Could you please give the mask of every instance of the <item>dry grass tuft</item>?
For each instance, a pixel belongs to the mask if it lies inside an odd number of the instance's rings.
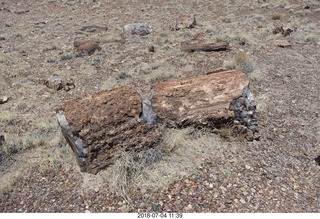
[[[252,60],[251,59],[250,55],[244,52],[240,52],[234,57],[230,60],[224,62],[224,67],[229,70],[235,70],[233,69],[239,70],[246,73],[251,73],[254,69],[254,64]]]
[[[181,129],[182,130],[170,129],[166,129],[164,136],[163,141],[158,147],[137,153],[135,152],[122,152],[120,158],[116,160],[113,166],[108,169],[104,174],[104,178],[108,183],[112,192],[123,195],[124,197],[129,189],[163,188],[169,183],[179,179],[181,176],[191,174],[195,172],[197,167],[201,164],[202,158],[208,156],[218,150],[220,146],[220,138],[214,134],[203,131],[201,133],[191,128]]]
[[[5,194],[10,192],[13,191],[14,186],[17,181],[17,178],[14,176],[11,175],[7,177],[6,180],[1,181],[0,186],[0,194]]]
[[[281,19],[281,15],[279,14],[274,14],[271,16],[272,20],[280,20]]]

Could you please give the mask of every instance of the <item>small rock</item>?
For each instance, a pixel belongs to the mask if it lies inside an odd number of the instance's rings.
[[[154,203],[152,203],[151,210],[153,212],[157,212],[159,207],[159,205]]]
[[[2,104],[8,102],[9,98],[8,96],[2,96],[4,97],[0,97],[0,104]]]
[[[192,210],[193,207],[190,203],[188,206],[184,208],[186,211]]]
[[[247,202],[242,198],[241,197],[240,201],[243,205],[244,204]]]
[[[149,46],[148,49],[149,52],[155,52],[155,48],[152,44],[152,46]]]
[[[132,35],[136,35],[145,36],[150,34],[151,32],[152,27],[147,23],[137,23],[139,22],[125,25],[122,32],[122,36],[124,37]]]
[[[210,183],[209,186],[211,188],[213,188],[213,184]]]
[[[278,47],[285,48],[291,47],[293,45],[288,41],[282,41],[284,42],[279,42],[277,45]]]
[[[61,90],[63,88],[62,79],[56,74],[54,74],[50,76],[44,83],[47,87],[55,90]]]
[[[218,187],[221,189],[224,194],[227,190],[227,189],[222,186]]]
[[[99,188],[95,188],[94,190],[97,194],[99,192]]]
[[[87,40],[77,40],[75,41],[74,42],[74,46],[77,52],[87,52],[89,56],[90,55],[91,55],[97,50],[101,51],[101,47],[99,45],[100,42],[99,41]]]
[[[0,135],[0,147],[4,144],[5,140],[5,139],[4,135]]]
[[[91,213],[90,210],[85,210],[85,213]]]

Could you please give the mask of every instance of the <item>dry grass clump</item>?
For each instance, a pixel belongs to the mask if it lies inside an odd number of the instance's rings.
[[[281,19],[281,15],[279,14],[274,14],[271,16],[272,20],[280,20]]]
[[[164,63],[158,63],[144,69],[140,69],[139,73],[140,73],[139,77],[143,79],[145,82],[146,83],[157,83],[177,78],[179,76],[174,73],[175,71],[171,66]]]
[[[4,134],[5,140],[0,149],[0,194],[10,192],[13,188],[17,178],[22,174],[33,169],[42,172],[58,169],[62,165],[73,163],[74,157],[73,153],[70,147],[66,147],[66,142],[62,135],[59,127],[55,120],[49,120],[39,119],[29,131],[27,134],[16,133],[12,133],[12,127],[10,126],[14,118],[9,115],[2,115],[0,119],[3,122],[8,125],[8,132]],[[12,157],[14,157],[15,162],[12,162]],[[9,167],[11,171],[8,171]]]
[[[244,52],[240,52],[234,57],[230,60],[224,62],[224,67],[229,70],[239,70],[243,72],[248,73],[252,72],[254,69],[254,64],[252,60],[251,59],[250,55]]]
[[[220,146],[220,138],[211,133],[205,132],[198,132],[191,128],[181,129],[182,130],[171,129],[167,129],[164,135],[163,142],[158,146],[142,152],[122,152],[120,157],[109,170],[105,173],[105,179],[110,186],[112,192],[118,193],[125,196],[126,192],[130,189],[137,189],[160,188],[175,180],[179,179],[181,176],[194,173],[196,169],[201,163],[201,159],[218,150]]]
[[[1,135],[4,135],[4,141],[0,149],[0,164],[2,164],[8,160],[12,156],[19,153],[23,153],[29,150],[34,150],[38,148],[45,148],[58,147],[63,145],[64,141],[58,125],[55,120],[51,120],[39,119],[38,121],[34,121],[34,124],[28,126],[27,132],[19,126],[23,126],[26,121],[21,117],[15,117],[9,113],[3,114],[0,118],[0,128],[6,127],[5,132]]]
[[[5,194],[10,192],[13,191],[14,186],[17,181],[17,178],[14,176],[11,175],[7,177],[6,180],[2,180],[0,184],[0,194]]]

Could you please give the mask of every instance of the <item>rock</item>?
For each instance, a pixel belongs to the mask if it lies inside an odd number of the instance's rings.
[[[277,45],[278,47],[285,48],[291,47],[293,45],[288,41],[281,41],[283,42],[278,42]]]
[[[153,212],[157,212],[159,209],[159,204],[152,203],[151,208],[152,213]]]
[[[8,96],[3,96],[1,97],[0,98],[0,104],[3,104],[8,102],[9,98]]]
[[[151,45],[151,46],[148,47],[148,51],[151,52],[155,52],[155,47]]]
[[[184,210],[187,212],[192,210],[193,208],[194,207],[190,204],[187,205],[189,206],[184,207]]]
[[[0,135],[0,146],[1,148],[3,144],[4,146],[5,140],[5,136],[4,135]]]
[[[63,134],[76,155],[81,171],[97,174],[96,173],[113,163],[122,151],[139,151],[154,146],[160,140],[161,134],[157,126],[147,125],[140,124],[140,116],[142,113],[142,103],[140,95],[133,87],[126,86],[110,90],[105,90],[86,97],[80,97],[74,100],[64,103],[57,108],[57,118],[62,130]]]
[[[97,50],[101,51],[101,47],[99,45],[100,42],[99,41],[87,40],[77,40],[75,41],[74,42],[74,46],[77,52],[86,52],[89,54],[87,55],[91,55]]]
[[[131,35],[136,35],[145,36],[150,34],[152,30],[152,27],[147,23],[141,23],[137,22],[137,23],[128,24],[124,26],[122,33],[122,36],[124,37],[133,36]]]
[[[246,203],[245,199],[241,198],[240,201],[243,205],[244,204]]]
[[[188,22],[186,27],[189,28],[194,28],[197,24],[195,15],[192,15],[189,24]]]
[[[285,37],[290,35],[294,30],[292,28],[288,27],[280,26],[281,27],[277,27],[273,30],[273,34],[277,34],[280,33]]]
[[[319,156],[314,159],[316,163],[320,166],[320,156]]]
[[[195,14],[187,16],[182,16],[176,19],[175,24],[169,28],[173,31],[175,31],[186,28],[194,28],[197,24]]]
[[[68,91],[75,88],[75,85],[73,81],[71,80],[70,80],[66,82],[61,79],[58,74],[53,74],[46,80],[44,80],[44,83],[48,88],[53,89],[57,91],[63,89],[66,91]]]
[[[52,74],[44,83],[48,88],[56,90],[60,90],[63,89],[63,85],[62,80],[57,74]]]

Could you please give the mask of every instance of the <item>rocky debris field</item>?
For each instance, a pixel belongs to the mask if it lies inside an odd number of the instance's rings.
[[[320,3],[316,0],[213,1],[207,0],[168,1],[54,0],[1,0],[0,5],[0,207],[0,212],[210,212],[320,212],[320,124],[319,119],[320,73],[319,69],[320,51]],[[177,130],[164,127],[164,139],[161,145],[140,154],[126,154],[109,169],[95,175],[80,172],[74,154],[63,138],[55,117],[55,109],[61,103],[106,89],[129,85],[141,91],[148,90],[152,83],[203,75],[220,68],[241,70],[250,77],[250,89],[257,102],[256,116],[259,123],[260,139],[249,142],[234,135],[232,127],[214,130],[199,127]],[[223,45],[223,50],[206,50],[213,45]]]

